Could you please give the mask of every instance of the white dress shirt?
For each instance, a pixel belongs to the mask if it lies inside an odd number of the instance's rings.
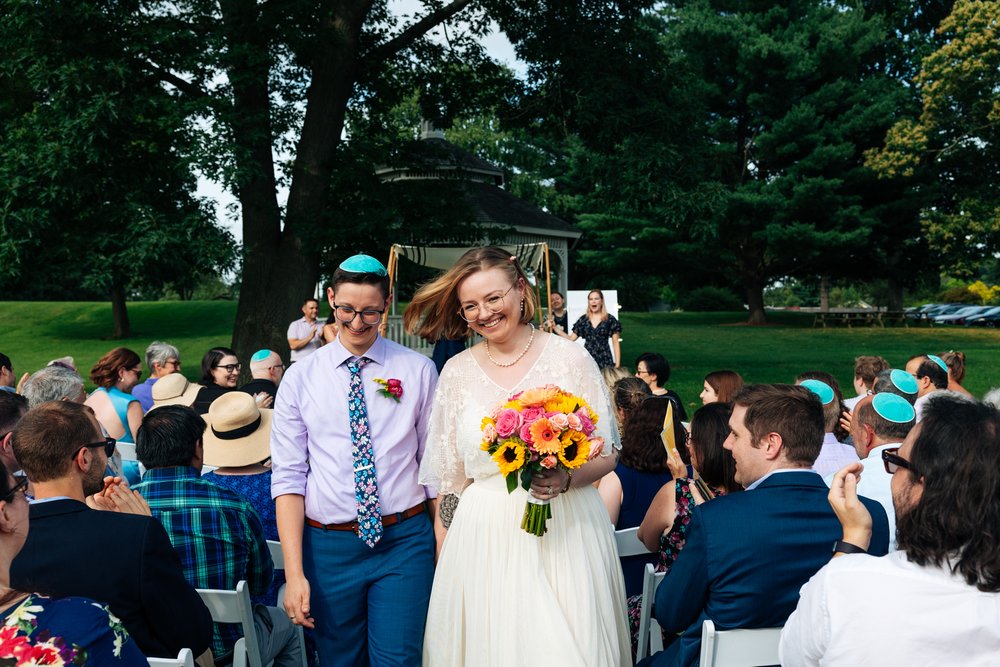
[[[819,455],[813,465],[814,470],[824,477],[831,475],[847,465],[858,461],[857,453],[852,446],[839,442],[834,434],[829,432],[824,434],[824,441]]]
[[[899,447],[899,443],[888,443],[872,449],[866,458],[861,461],[863,468],[861,479],[857,487],[858,496],[863,496],[879,502],[885,510],[888,519],[889,533],[889,552],[897,549],[895,529],[895,511],[891,491],[891,483],[892,475],[886,473],[881,457],[882,451],[890,448]],[[828,487],[832,485],[833,473],[823,478]]]
[[[779,652],[782,667],[818,666],[867,666],[960,665],[964,667],[985,667],[1000,664],[1000,593],[981,592],[945,567],[919,566],[908,561],[904,552],[897,551],[880,558],[864,555],[847,555],[832,560],[801,588],[799,604],[782,629]]]

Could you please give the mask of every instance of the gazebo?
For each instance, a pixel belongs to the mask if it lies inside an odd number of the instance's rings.
[[[399,166],[383,166],[376,169],[375,174],[382,182],[413,181],[463,181],[471,212],[470,223],[485,229],[492,228],[506,230],[496,241],[502,246],[525,246],[543,243],[548,245],[551,270],[554,274],[553,289],[565,292],[568,286],[568,250],[581,235],[573,226],[553,215],[503,190],[504,178],[502,170],[446,140],[443,132],[434,128],[432,123],[425,121],[421,125],[421,145],[420,158],[413,163]],[[434,240],[427,240],[426,245],[435,246]]]

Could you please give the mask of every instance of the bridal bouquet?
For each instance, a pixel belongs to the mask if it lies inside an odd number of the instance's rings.
[[[496,406],[481,424],[483,438],[481,446],[497,464],[506,481],[508,493],[514,492],[519,483],[527,491],[530,487],[533,474],[544,469],[576,469],[601,452],[605,443],[602,438],[592,437],[598,417],[584,400],[553,385],[547,385],[515,394],[506,403]],[[552,516],[549,501],[538,499],[529,494],[521,527],[527,532],[541,537],[546,531],[546,521]]]

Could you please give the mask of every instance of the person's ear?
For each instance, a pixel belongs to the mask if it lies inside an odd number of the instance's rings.
[[[0,533],[13,533],[18,524],[11,514],[10,502],[6,501],[0,501]]]
[[[330,307],[333,308],[335,300],[335,293],[333,287],[327,287],[327,296]]]
[[[75,454],[72,461],[73,465],[81,472],[86,472],[89,468],[91,464],[91,458],[93,455],[89,447],[81,447]]]
[[[769,432],[762,441],[761,447],[767,460],[774,460],[782,453],[783,445],[782,436],[776,432]]]

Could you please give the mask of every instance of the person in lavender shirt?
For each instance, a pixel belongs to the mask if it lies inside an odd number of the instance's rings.
[[[321,347],[324,343],[322,332],[323,324],[317,320],[318,302],[317,298],[309,297],[303,302],[302,311],[304,316],[290,323],[287,333],[288,343],[291,351],[290,356],[291,362],[301,361]]]
[[[318,653],[323,667],[365,665],[419,665],[434,566],[435,540],[432,524],[436,492],[417,483],[437,373],[430,359],[379,336],[378,327],[389,300],[389,280],[384,266],[372,257],[357,254],[343,262],[335,273],[327,297],[340,323],[338,338],[292,366],[285,373],[275,406],[271,441],[272,486],[287,583],[284,606],[294,623],[315,629]],[[358,406],[358,386],[364,393]],[[347,408],[353,391],[353,409]]]

